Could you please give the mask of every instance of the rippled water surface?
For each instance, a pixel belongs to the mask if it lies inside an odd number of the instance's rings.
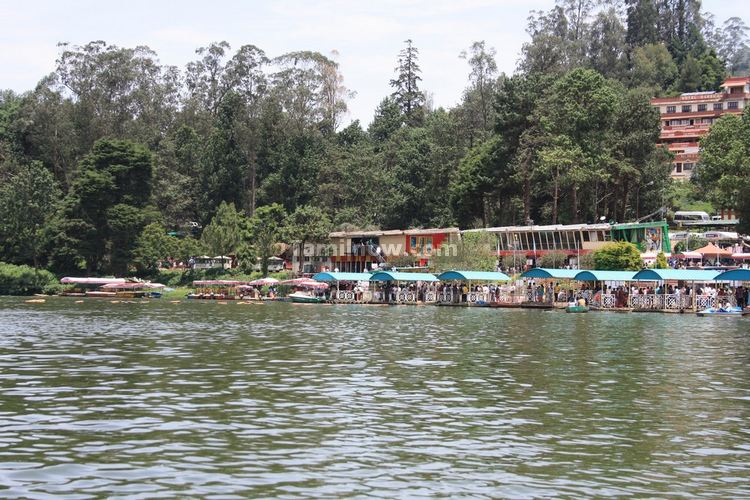
[[[207,497],[461,496],[484,497],[604,496],[608,495],[737,497],[750,495],[750,318],[698,318],[692,315],[594,313],[578,315],[555,312],[427,307],[393,307],[149,302],[145,304],[49,299],[43,304],[26,304],[22,299],[0,298],[0,497]]]

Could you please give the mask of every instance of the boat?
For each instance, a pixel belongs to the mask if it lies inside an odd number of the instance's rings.
[[[589,307],[584,305],[570,305],[564,308],[567,313],[585,313],[589,311]]]
[[[293,303],[321,303],[325,302],[325,298],[314,296],[304,291],[297,291],[292,293],[287,296]]]
[[[700,311],[696,313],[699,317],[710,316],[741,316],[750,315],[750,310],[743,310],[742,308],[734,306],[735,307],[729,306],[731,307],[711,308]]]

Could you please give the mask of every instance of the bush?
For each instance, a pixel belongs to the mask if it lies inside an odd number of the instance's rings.
[[[0,263],[0,295],[32,295],[36,293],[58,293],[62,288],[57,278],[50,272],[46,270],[40,270],[24,265],[16,265]]]
[[[643,264],[641,258],[640,253],[634,244],[626,242],[614,242],[605,245],[594,252],[594,261],[597,270],[622,270],[637,271],[643,268]]]

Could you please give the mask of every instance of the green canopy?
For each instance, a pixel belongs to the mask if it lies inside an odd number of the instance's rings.
[[[562,269],[534,268],[525,272],[520,276],[524,278],[559,279],[573,279],[580,270]]]
[[[335,272],[321,272],[314,275],[312,279],[316,281],[326,282],[347,281],[368,281],[372,277],[370,273]]]
[[[610,271],[588,270],[577,272],[574,278],[577,281],[632,281],[633,277],[636,273],[635,271]]]
[[[442,281],[456,280],[471,281],[487,281],[491,282],[510,281],[510,277],[504,273],[500,272],[463,271],[448,271],[439,275],[438,279]]]
[[[750,269],[733,269],[735,270],[724,271],[714,278],[717,281],[750,281]]]
[[[713,281],[720,273],[719,271],[707,270],[666,269],[645,269],[638,272],[633,276],[632,280],[637,281],[682,281],[705,282]]]
[[[438,281],[438,278],[429,273],[415,273],[391,271],[380,271],[368,276],[370,281],[426,281],[431,282]]]

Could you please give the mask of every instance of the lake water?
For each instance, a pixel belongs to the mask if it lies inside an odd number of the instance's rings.
[[[0,497],[200,497],[204,498],[377,496],[568,497],[617,495],[737,497],[750,495],[750,318],[699,318],[694,315],[600,313],[574,314],[552,311],[469,308],[295,305],[284,303],[258,305],[152,302],[146,304],[55,298],[33,305],[16,298],[0,298]]]

